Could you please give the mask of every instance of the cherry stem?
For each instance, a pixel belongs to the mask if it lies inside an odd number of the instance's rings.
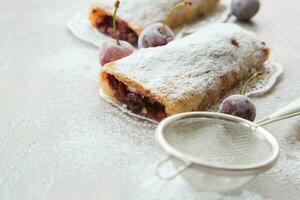
[[[185,0],[176,4],[175,5],[172,9],[173,10],[179,7],[186,6],[187,5],[191,6],[192,4],[192,2],[190,1]]]
[[[223,23],[227,23],[232,16],[232,13],[229,13],[226,18],[223,22]]]
[[[119,0],[116,1],[114,6],[115,6],[113,17],[113,28],[114,38],[115,38],[118,45],[120,45],[120,43],[117,32],[117,25],[116,20],[118,8],[119,8],[120,2]]]
[[[256,78],[264,74],[262,73],[264,72],[259,71],[259,72],[254,73],[246,82],[244,86],[242,91],[242,95],[245,95],[246,91],[247,88],[251,81]]]
[[[164,35],[165,33],[165,25],[163,23],[163,25],[159,30],[160,33]]]
[[[186,6],[189,5],[187,6],[192,6],[193,5],[192,1],[188,0],[183,0],[183,1],[176,4],[172,7],[168,14],[169,15],[176,9],[180,7]]]

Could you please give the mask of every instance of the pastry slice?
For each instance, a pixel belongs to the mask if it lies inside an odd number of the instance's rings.
[[[256,69],[261,67],[268,58],[269,54],[269,49],[264,42],[258,39],[255,34],[233,24],[223,23],[218,24],[211,24],[184,38],[180,39],[161,47],[142,49],[120,60],[106,64],[101,70],[100,75],[100,80],[102,92],[109,97],[117,104],[124,107],[134,113],[154,120],[159,121],[166,117],[177,113],[191,111],[200,111],[211,105],[215,104],[229,91]]]
[[[157,22],[162,22],[173,28],[181,25],[205,14],[212,10],[219,0],[188,0],[193,4],[174,8],[179,3],[185,0],[122,0],[118,12],[117,22],[118,24],[119,38],[129,42],[134,45],[137,43],[138,36],[144,28],[150,24]],[[90,15],[89,18],[91,25],[97,28],[101,32],[113,37],[112,19],[114,8],[114,0],[99,0],[98,2],[91,5]]]

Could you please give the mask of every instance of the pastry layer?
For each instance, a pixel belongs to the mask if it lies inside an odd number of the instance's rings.
[[[128,41],[133,44],[136,44],[137,37],[144,28],[150,24],[157,22],[162,22],[173,28],[191,21],[206,14],[213,9],[219,0],[188,0],[193,4],[175,8],[173,7],[184,0],[170,0],[166,1],[158,0],[127,0],[125,1],[121,1],[120,7],[118,13],[117,21],[119,25],[119,33],[120,39]],[[92,4],[89,19],[92,25],[97,28],[101,32],[113,37],[112,28],[112,19],[114,8],[114,1],[110,0],[99,0],[98,3]]]
[[[125,103],[115,97],[116,91],[109,82],[107,77],[112,77],[125,85],[128,90],[147,98],[151,99],[151,102],[160,104],[163,108],[166,116],[182,112],[203,110],[208,106],[212,105],[218,102],[220,98],[257,68],[261,67],[267,59],[269,55],[269,49],[264,42],[258,39],[253,33],[249,32],[234,24],[225,24],[213,24],[201,29],[195,33],[182,39],[176,40],[165,46],[140,50],[123,59],[107,64],[101,69],[100,76],[102,90],[107,95],[112,97],[115,101],[121,105]],[[143,116],[146,109],[134,112]],[[159,121],[159,117],[149,117]]]
[[[102,84],[108,89],[105,91],[111,90],[111,94],[114,99],[120,104],[124,106],[129,110],[134,113],[142,115],[151,119],[153,119],[157,121],[160,121],[166,117],[168,115],[166,115],[164,106],[155,100],[149,97],[145,96],[141,93],[136,90],[132,90],[126,85],[122,82],[117,79],[112,75],[110,74],[104,73],[100,76],[102,76],[102,80],[106,80],[107,81]]]

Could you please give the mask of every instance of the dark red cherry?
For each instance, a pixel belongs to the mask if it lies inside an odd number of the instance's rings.
[[[243,118],[250,121],[254,121],[254,120],[256,116],[256,109],[254,104],[253,104],[251,99],[246,96],[242,95],[231,95],[223,101],[219,109],[219,112],[222,113],[231,115]]]
[[[130,44],[127,42],[123,41],[119,41],[120,43],[120,45],[118,45],[116,41],[112,40],[108,41],[103,42],[99,49],[100,58],[100,62],[101,66],[105,65],[107,63],[115,61],[120,59],[129,55],[134,51],[134,47]]]
[[[145,28],[140,35],[138,41],[138,47],[140,48],[144,48],[161,46],[165,45],[174,40],[174,34],[173,32],[168,26],[161,23],[154,23],[156,24],[152,24]]]
[[[260,5],[260,4],[259,0],[232,0],[231,5],[231,11],[232,15],[236,16],[236,18],[240,21],[250,21],[253,16],[258,12]]]

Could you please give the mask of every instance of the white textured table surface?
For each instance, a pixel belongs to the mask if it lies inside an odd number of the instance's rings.
[[[154,175],[154,167],[157,162],[166,157],[155,142],[153,135],[154,126],[148,123],[134,121],[103,101],[98,96],[97,74],[98,70],[97,49],[78,40],[70,34],[66,27],[66,23],[77,12],[88,7],[89,0],[73,1],[59,0],[9,0],[0,0],[0,7],[0,143],[0,200],[27,199],[31,200],[40,199],[109,199],[173,199],[287,199],[299,199],[300,191],[300,118],[267,126],[273,132],[281,147],[281,156],[276,166],[266,174],[260,176],[250,184],[238,192],[224,195],[196,192],[180,178],[170,182],[159,181]],[[272,46],[275,57],[285,66],[285,74],[280,83],[271,93],[261,98],[254,99],[258,109],[258,118],[266,115],[297,97],[300,96],[300,58],[299,21],[300,3],[296,0],[290,0],[289,3],[278,0],[264,0],[262,10],[251,27]]]

